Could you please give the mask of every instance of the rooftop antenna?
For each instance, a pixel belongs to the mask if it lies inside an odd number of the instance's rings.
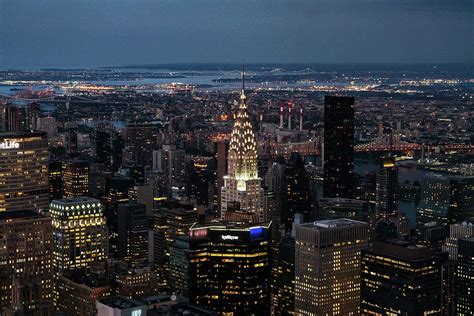
[[[240,98],[243,102],[246,98],[245,93],[245,75],[244,60],[242,60],[242,81],[241,96]]]

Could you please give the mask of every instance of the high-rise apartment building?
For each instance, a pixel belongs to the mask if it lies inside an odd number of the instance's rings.
[[[242,80],[242,88],[240,98],[240,103],[232,131],[228,155],[228,167],[227,174],[224,178],[224,185],[221,189],[221,217],[223,220],[230,205],[235,205],[235,202],[239,203],[239,207],[241,211],[254,213],[258,215],[262,222],[264,218],[264,215],[262,202],[263,190],[261,183],[262,179],[258,177],[256,139],[247,110],[246,97]]]
[[[449,237],[445,241],[442,247],[442,251],[448,252],[449,256],[449,259],[453,261],[457,261],[458,251],[458,240],[461,238],[474,237],[474,225],[471,223],[466,221],[459,224],[454,224],[450,225],[450,230]]]
[[[295,315],[324,315],[328,314],[353,315],[358,315],[360,300],[360,284],[361,250],[367,245],[368,235],[368,227],[366,223],[347,219],[335,219],[331,220],[323,220],[304,224],[296,225],[295,254]]]
[[[61,200],[53,200],[50,205],[50,211],[52,220],[54,241],[54,268],[58,273],[81,268],[89,269],[95,264],[103,262],[107,259],[108,234],[102,205],[99,200],[83,197],[75,197]]]
[[[270,224],[254,224],[210,223],[208,224],[196,224],[190,229],[189,236],[190,249],[189,256],[189,295],[192,303],[211,309],[222,315],[268,315],[270,311],[270,286],[269,282],[270,272]]]
[[[30,210],[22,211],[17,210],[13,211],[0,212],[0,315],[43,315],[48,316],[53,314],[53,236],[50,217]]]
[[[47,209],[49,202],[48,173],[48,145],[46,133],[40,132],[0,132],[0,211]]]
[[[354,97],[342,96],[326,96],[324,100],[324,143],[323,154],[324,166],[324,197],[335,197],[352,198],[354,190]]]

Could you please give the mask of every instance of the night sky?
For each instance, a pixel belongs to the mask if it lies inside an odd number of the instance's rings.
[[[240,62],[244,57],[247,62],[273,62],[277,63],[300,62],[329,63],[474,63],[474,0],[252,0],[23,0],[0,0],[0,68],[81,67],[188,62]]]

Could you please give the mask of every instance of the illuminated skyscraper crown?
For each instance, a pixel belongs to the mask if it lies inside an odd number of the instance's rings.
[[[238,180],[249,180],[258,178],[257,165],[257,159],[256,138],[252,128],[249,116],[247,112],[247,108],[244,83],[244,68],[242,71],[242,86],[240,98],[240,102],[237,114],[231,135],[228,160],[228,175],[237,179]]]

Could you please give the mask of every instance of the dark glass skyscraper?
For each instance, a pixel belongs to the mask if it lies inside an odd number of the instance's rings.
[[[270,309],[269,285],[270,267],[270,224],[255,225],[222,223],[211,223],[203,225],[194,225],[190,230],[189,277],[190,287],[189,292],[191,302],[213,310],[222,315],[269,315]]]
[[[354,178],[353,180],[354,156],[354,97],[342,96],[326,96],[324,102],[324,174],[324,197],[338,197],[351,198],[353,194]]]
[[[396,166],[394,157],[385,157],[381,159],[376,176],[376,214],[377,220],[387,220],[397,215],[398,204],[397,200],[398,180],[398,170]]]
[[[286,192],[283,209],[284,223],[286,231],[291,231],[295,213],[302,213],[305,222],[307,222],[315,219],[314,209],[312,203],[312,196],[310,190],[308,174],[305,169],[303,160],[298,153],[292,153],[290,160],[284,172],[283,178],[285,183],[284,185]]]

